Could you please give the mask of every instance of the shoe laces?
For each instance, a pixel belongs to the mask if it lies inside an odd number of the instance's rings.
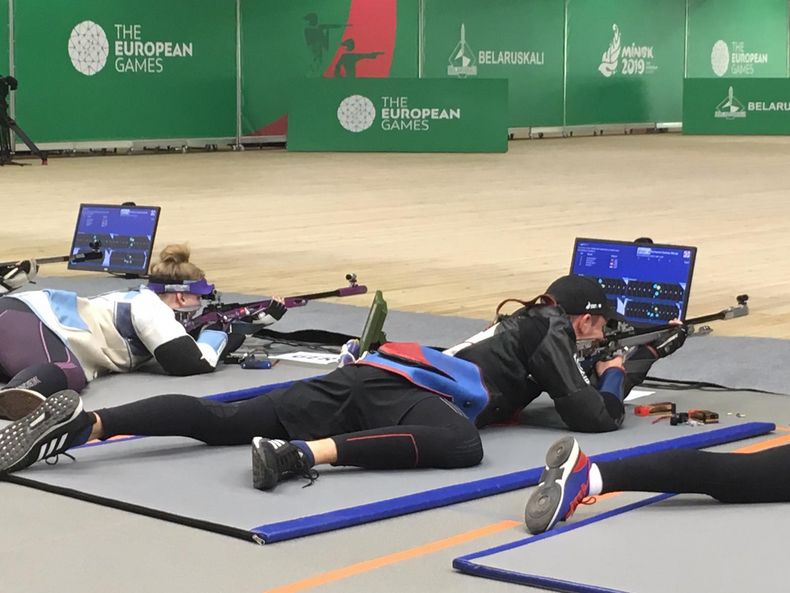
[[[71,461],[76,461],[75,457],[67,452],[63,451],[63,452],[55,454],[44,459],[45,463],[48,465],[53,466],[57,464],[59,460],[61,455],[68,457]]]
[[[598,501],[595,496],[587,496],[587,488],[580,489],[580,490],[576,497],[570,503],[568,512],[565,517],[566,519],[572,516],[576,509],[580,505],[591,505]]]
[[[309,483],[305,484],[303,488],[310,486],[319,478],[319,472],[312,467],[308,467],[303,454],[295,445],[289,445],[286,449],[277,456],[278,470],[281,475],[290,474],[309,480]]]

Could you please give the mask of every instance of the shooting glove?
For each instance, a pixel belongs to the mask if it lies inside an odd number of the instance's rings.
[[[5,273],[0,277],[0,295],[12,292],[14,290],[23,286],[33,280],[37,275],[37,265],[36,260],[31,259],[22,261],[8,269],[4,270]]]
[[[269,306],[255,317],[254,323],[265,326],[271,325],[282,318],[288,310],[285,304],[274,299]]]
[[[668,336],[653,342],[649,345],[655,352],[658,358],[663,358],[670,355],[679,349],[684,343],[688,334],[688,330],[687,326],[678,326],[677,329],[673,330]]]

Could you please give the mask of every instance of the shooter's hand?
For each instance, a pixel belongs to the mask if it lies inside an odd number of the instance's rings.
[[[677,320],[673,320],[670,324],[678,326],[669,335],[665,336],[660,339],[648,344],[648,348],[653,351],[657,358],[663,358],[670,355],[679,349],[684,343],[688,334],[688,328],[680,323],[672,323]]]
[[[607,370],[611,368],[619,368],[624,371],[624,359],[620,354],[609,359],[596,362],[595,367],[596,374],[600,377]]]
[[[269,306],[256,316],[254,320],[254,323],[266,326],[270,325],[281,319],[287,311],[287,309],[283,297],[275,296]]]
[[[37,275],[37,263],[35,259],[21,261],[6,271],[0,278],[0,295],[8,293],[16,289],[21,287],[35,279]]]

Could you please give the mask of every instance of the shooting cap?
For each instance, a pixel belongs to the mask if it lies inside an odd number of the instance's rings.
[[[606,320],[624,320],[623,316],[612,307],[602,287],[592,278],[575,275],[567,275],[557,279],[547,288],[546,293],[552,296],[568,315],[580,315],[587,314],[603,316]]]
[[[187,280],[178,282],[171,279],[156,278],[152,277],[147,284],[147,288],[159,294],[172,293],[186,293],[206,297],[214,296],[214,285],[209,283],[203,278],[196,280]]]

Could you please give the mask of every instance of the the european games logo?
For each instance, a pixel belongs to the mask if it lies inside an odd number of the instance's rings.
[[[714,113],[714,117],[717,118],[730,120],[740,118],[745,118],[747,114],[745,107],[738,99],[734,97],[732,85],[731,87],[730,85],[727,97],[717,105]]]
[[[722,40],[718,40],[713,46],[711,52],[711,66],[713,71],[716,76],[721,77],[727,73],[730,65],[730,53],[729,48],[726,42]]]
[[[69,38],[68,47],[69,56],[74,67],[77,71],[87,76],[92,76],[101,71],[106,64],[109,53],[109,43],[105,32],[101,26],[89,19],[76,25],[73,29]]]
[[[711,68],[716,76],[721,77],[727,74],[739,76],[754,76],[757,67],[768,64],[770,55],[766,52],[747,51],[743,41],[733,41],[729,43],[720,39],[714,43],[711,52]]]
[[[375,120],[376,116],[376,110],[372,101],[366,97],[359,95],[352,95],[342,100],[337,111],[337,117],[340,124],[344,129],[354,133],[358,133],[366,130],[371,127]]]
[[[465,37],[465,26],[462,22],[460,32],[460,40],[451,54],[449,58],[449,64],[447,70],[448,76],[457,76],[463,78],[467,76],[477,76],[477,67],[474,52],[467,43]]]

